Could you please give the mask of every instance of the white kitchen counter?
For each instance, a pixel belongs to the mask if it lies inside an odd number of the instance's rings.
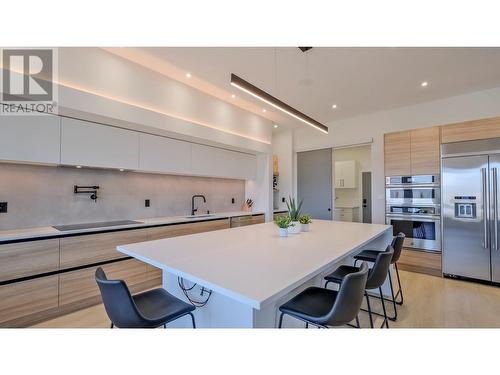
[[[65,231],[60,231],[52,227],[42,227],[5,230],[0,230],[0,242],[9,241],[27,240],[32,239],[58,237],[68,235],[102,232],[119,229],[132,229],[151,226],[196,222],[250,215],[254,215],[265,214],[261,211],[253,212],[235,211],[231,212],[215,213],[211,216],[207,217],[200,217],[186,218],[186,216],[175,216],[139,219],[131,219],[139,223],[123,225],[71,230]]]
[[[322,274],[331,271],[335,265],[364,248],[384,249],[392,240],[392,228],[386,225],[336,222],[315,220],[307,232],[283,238],[279,237],[277,227],[272,223],[268,223],[164,239],[120,246],[118,250],[127,255],[159,268],[163,270],[163,285],[170,293],[185,299],[177,283],[178,276],[201,285],[213,291],[211,299],[205,307],[196,309],[196,316],[200,327],[274,327],[276,322],[276,310],[279,304],[298,288],[321,283]]]

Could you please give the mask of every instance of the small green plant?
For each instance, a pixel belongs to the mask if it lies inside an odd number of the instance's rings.
[[[312,221],[312,217],[309,215],[304,215],[300,216],[299,220],[300,224],[310,224]]]
[[[274,221],[275,224],[280,228],[285,229],[289,227],[291,222],[290,218],[288,216],[284,215],[280,216],[278,216]]]
[[[288,210],[289,216],[292,222],[293,221],[298,221],[300,217],[300,212],[302,204],[302,201],[299,202],[298,207],[296,204],[295,198],[292,198],[290,195],[289,198],[287,202],[286,203]]]

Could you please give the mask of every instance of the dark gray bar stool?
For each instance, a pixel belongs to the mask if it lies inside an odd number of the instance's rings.
[[[102,298],[107,314],[111,321],[111,329],[115,326],[121,328],[154,328],[162,326],[166,329],[166,324],[186,315],[191,315],[193,328],[196,328],[194,315],[191,312],[195,310],[194,306],[177,298],[161,288],[148,291],[132,296],[126,284],[123,280],[108,280],[105,273],[100,266],[95,273],[96,281],[100,289]]]
[[[385,324],[387,328],[389,328],[388,319],[381,287],[385,281],[387,276],[390,264],[394,251],[390,244],[384,252],[379,252],[373,266],[369,271],[364,293],[366,297],[367,305],[370,321],[371,328],[373,328],[373,323],[372,312],[370,304],[369,296],[366,290],[374,289],[378,289],[381,297],[383,311],[384,321],[381,327]],[[341,284],[345,278],[354,272],[358,272],[359,268],[354,266],[342,265],[333,272],[325,277],[326,282],[324,287],[326,288],[330,282]]]
[[[317,287],[309,287],[278,308],[281,312],[279,323],[279,328],[281,328],[284,314],[289,315],[306,323],[306,328],[311,324],[323,328],[327,328],[330,326],[338,326],[347,324],[357,317],[362,303],[368,272],[368,267],[367,263],[363,262],[358,270],[346,276],[342,282],[338,291]]]
[[[394,322],[397,318],[397,308],[396,304],[401,305],[403,304],[403,294],[397,263],[400,258],[403,247],[405,237],[405,233],[400,233],[392,240],[392,245],[394,249],[394,254],[390,264],[394,264],[396,272],[398,284],[398,291],[395,295],[390,269],[388,272],[391,290],[392,300],[385,298],[385,301],[392,302],[394,311],[394,315],[387,317]],[[354,256],[355,261],[353,266],[356,266],[357,261],[375,262],[377,256],[382,250],[363,250],[358,254]],[[400,296],[401,300],[399,301],[396,299]]]

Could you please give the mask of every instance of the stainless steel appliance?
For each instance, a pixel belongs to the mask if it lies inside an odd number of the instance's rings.
[[[440,179],[439,175],[422,175],[420,176],[395,176],[386,178],[386,224],[393,226],[394,235],[402,231],[405,235],[405,239],[404,246],[421,250],[437,252],[441,251],[441,228],[440,205],[441,194],[440,187]]]
[[[496,282],[500,282],[500,259],[498,197],[498,175],[500,167],[500,138],[494,139],[453,143],[441,145],[443,184],[443,199],[442,203],[443,219],[443,272],[447,275],[458,276]]]

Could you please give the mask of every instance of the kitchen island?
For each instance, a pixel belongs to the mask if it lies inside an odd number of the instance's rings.
[[[277,227],[272,223],[268,223],[203,233],[119,246],[118,251],[161,269],[163,273],[163,287],[173,295],[187,300],[179,284],[180,278],[184,281],[184,287],[190,287],[197,282],[198,292],[192,296],[197,299],[206,299],[208,291],[212,291],[209,301],[205,306],[197,308],[195,312],[198,327],[231,328],[249,328],[256,327],[271,328],[277,326],[278,307],[292,296],[311,285],[322,285],[322,277],[339,264],[352,262],[351,256],[366,248],[383,249],[392,241],[392,227],[385,225],[353,223],[315,220],[309,231],[283,238],[279,237]],[[172,323],[171,327],[190,327],[190,320],[182,318]],[[295,322],[287,321],[284,326],[291,326]]]

